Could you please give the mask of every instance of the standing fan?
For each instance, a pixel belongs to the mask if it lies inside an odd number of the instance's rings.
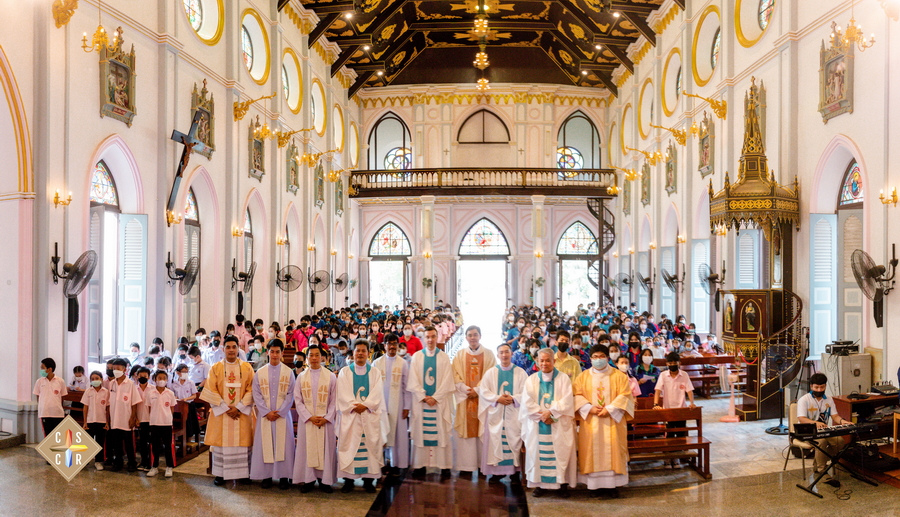
[[[303,281],[302,270],[297,266],[293,265],[289,265],[278,270],[276,277],[276,285],[283,291],[288,292],[292,292],[299,288]]]
[[[615,283],[615,288],[624,293],[629,293],[631,288],[633,284],[633,280],[631,276],[625,273],[620,273],[616,276]]]
[[[680,292],[678,291],[683,290],[683,286],[686,274],[683,265],[683,270],[681,280],[675,275],[670,274],[664,267],[661,271],[663,279],[666,285],[672,293]]]
[[[712,295],[715,291],[715,308],[717,312],[720,310],[720,294],[718,288],[716,287],[719,283],[724,285],[725,277],[725,264],[723,260],[722,276],[713,272],[708,264],[704,263],[700,264],[697,270],[699,282],[707,294]]]
[[[898,261],[896,254],[895,245],[892,245],[892,258],[889,263],[891,270],[890,276],[887,276],[887,268],[882,265],[876,265],[871,256],[864,251],[858,249],[853,252],[851,258],[851,266],[856,281],[860,289],[867,298],[873,301],[873,315],[878,328],[883,327],[883,297],[891,292],[894,287],[894,278]]]
[[[652,297],[653,288],[654,284],[652,281],[651,277],[645,277],[638,271],[638,282],[646,293],[647,293]]]
[[[187,295],[192,290],[199,272],[199,257],[191,257],[183,269],[174,267],[174,263],[171,260],[171,253],[169,253],[167,261],[165,265],[167,270],[167,274],[172,282],[179,281],[179,291],[181,295]]]
[[[312,307],[315,307],[315,294],[318,292],[322,292],[327,289],[331,282],[329,273],[322,270],[320,270],[308,275],[308,284],[310,288],[311,298],[311,303]]]
[[[96,268],[98,261],[98,254],[93,250],[88,250],[80,255],[74,264],[64,262],[62,274],[59,270],[60,257],[58,251],[58,243],[54,244],[54,255],[51,259],[52,265],[52,273],[54,284],[58,284],[59,277],[65,279],[63,290],[65,296],[68,300],[68,332],[77,332],[79,317],[79,308],[77,297],[84,289],[90,280]]]

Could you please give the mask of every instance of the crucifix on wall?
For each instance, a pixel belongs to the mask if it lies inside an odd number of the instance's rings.
[[[180,143],[184,146],[180,161],[176,170],[175,176],[168,200],[167,207],[167,226],[171,226],[172,219],[169,214],[174,214],[175,205],[178,192],[183,175],[184,170],[187,168],[190,158],[192,152],[202,152],[207,146],[197,138],[197,134],[202,114],[198,109],[194,115],[188,135],[174,129],[170,140]]]

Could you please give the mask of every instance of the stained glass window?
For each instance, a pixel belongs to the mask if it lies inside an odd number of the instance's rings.
[[[202,2],[199,0],[183,0],[183,6],[192,27],[195,31],[199,31],[202,24],[203,16]]]
[[[762,30],[766,29],[770,21],[773,14],[774,8],[775,0],[760,0],[759,5],[758,13],[758,17],[759,25]]]
[[[199,216],[196,199],[194,193],[192,189],[190,189],[186,200],[186,205],[184,209],[184,218],[188,220],[199,221]]]
[[[242,26],[242,52],[245,65],[248,70],[251,70],[253,66],[254,54],[253,44],[249,33],[246,26]]]
[[[252,223],[250,214],[249,209],[245,211],[244,233],[247,234],[252,233]]]
[[[92,184],[90,197],[91,202],[114,206],[118,206],[118,200],[117,191],[111,175],[105,163],[101,161],[96,164],[92,178]]]
[[[559,169],[582,169],[584,162],[581,152],[577,149],[571,146],[559,147],[557,151],[557,164]]]
[[[281,73],[282,75],[282,82],[283,92],[285,100],[290,99],[290,86],[288,74],[285,66],[283,64]]]
[[[676,77],[676,86],[675,84],[676,97],[680,96],[682,92],[682,69],[681,66],[678,70]]]
[[[713,39],[713,44],[711,50],[711,54],[710,61],[712,69],[716,68],[720,56],[721,36],[721,28],[717,29],[717,30]]]
[[[504,235],[496,225],[487,219],[483,218],[476,222],[468,231],[463,238],[459,250],[459,255],[501,255],[508,256],[510,253],[508,245]]]
[[[403,170],[411,168],[412,162],[412,154],[410,149],[403,147],[395,147],[389,151],[385,156],[384,163],[384,168],[388,170]]]
[[[841,190],[839,204],[841,206],[860,203],[864,202],[864,193],[859,164],[855,161],[851,163],[845,176],[844,182]]]
[[[598,251],[598,246],[595,236],[587,226],[580,222],[576,222],[569,226],[560,239],[557,248],[557,255],[596,255]]]
[[[411,255],[411,248],[410,243],[404,232],[395,223],[389,222],[381,227],[372,239],[369,252],[369,256],[407,256]]]

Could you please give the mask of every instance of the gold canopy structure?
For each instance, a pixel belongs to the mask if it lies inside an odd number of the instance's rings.
[[[774,179],[774,172],[768,173],[767,159],[759,121],[759,91],[752,77],[750,90],[745,96],[745,134],[736,183],[731,185],[727,171],[725,177],[724,188],[715,194],[711,180],[709,186],[710,208],[710,228],[713,233],[719,230],[761,228],[766,239],[771,240],[772,231],[781,225],[793,223],[798,230],[800,223],[799,186],[796,175],[792,187],[782,186]]]

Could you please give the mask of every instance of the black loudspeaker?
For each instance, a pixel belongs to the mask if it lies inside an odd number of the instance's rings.
[[[883,307],[884,303],[883,298],[877,301],[873,301],[873,315],[877,328],[883,328]]]
[[[78,327],[79,319],[79,306],[77,298],[67,298],[68,304],[67,310],[68,314],[68,326],[67,330],[70,332],[76,332]]]
[[[243,315],[243,297],[242,290],[239,290],[237,294],[237,313]]]

